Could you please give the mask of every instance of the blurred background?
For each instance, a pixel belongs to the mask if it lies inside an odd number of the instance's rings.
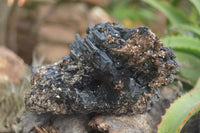
[[[142,25],[149,27],[157,36],[163,40],[165,46],[171,46],[174,50],[180,66],[180,72],[175,77],[175,81],[174,85],[179,88],[183,92],[190,90],[195,84],[200,74],[200,8],[200,2],[197,0],[0,0],[0,93],[0,116],[3,116],[0,122],[0,131],[20,131],[20,117],[24,112],[23,95],[24,89],[29,88],[30,72],[30,66],[33,66],[52,63],[59,60],[70,53],[69,44],[75,40],[75,34],[79,33],[83,39],[86,34],[85,32],[88,26],[93,26],[97,23],[102,22],[119,22],[125,27],[136,28]]]

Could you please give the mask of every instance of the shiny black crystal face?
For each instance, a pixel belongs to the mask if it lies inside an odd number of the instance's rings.
[[[91,113],[114,114],[118,115],[123,114],[132,114],[141,113],[147,110],[151,102],[155,101],[158,96],[158,88],[169,83],[173,80],[172,74],[178,72],[178,65],[174,54],[171,48],[167,47],[163,47],[163,43],[159,40],[151,30],[146,27],[141,27],[134,29],[124,28],[120,23],[99,23],[93,27],[89,27],[85,38],[81,39],[79,35],[76,35],[76,41],[70,44],[71,50],[70,55],[65,57],[60,61],[52,65],[42,66],[33,69],[32,74],[31,89],[26,92],[25,100],[26,108],[31,111],[41,113],[50,112],[56,114]]]

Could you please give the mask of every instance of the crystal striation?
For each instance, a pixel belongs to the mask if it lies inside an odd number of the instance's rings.
[[[83,40],[79,35],[76,35],[76,40],[70,44],[71,50],[70,55],[63,57],[63,59],[51,65],[41,66],[32,68],[32,72],[31,89],[28,90],[25,95],[25,100],[26,108],[30,111],[38,113],[43,113],[50,112],[54,114],[69,114],[82,113],[86,114],[95,113],[120,115],[121,114],[135,114],[142,113],[149,109],[150,105],[159,98],[159,93],[158,88],[159,88],[173,81],[173,77],[172,74],[178,72],[178,65],[173,50],[169,47],[164,47],[162,41],[158,39],[150,29],[142,26],[136,29],[124,28],[120,23],[100,23],[87,29],[87,34]]]

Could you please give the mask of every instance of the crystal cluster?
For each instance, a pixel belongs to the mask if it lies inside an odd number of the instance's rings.
[[[87,34],[83,40],[79,35],[76,35],[76,40],[70,44],[71,50],[70,54],[54,64],[32,68],[32,73],[31,88],[26,92],[25,99],[26,108],[30,111],[38,113],[43,113],[50,112],[54,114],[69,114],[82,113],[86,114],[95,113],[120,115],[121,114],[133,114],[142,113],[148,109],[152,103],[159,97],[158,88],[159,88],[173,81],[173,77],[172,74],[178,72],[178,66],[175,55],[170,47],[163,47],[163,43],[155,35],[149,28],[141,26],[141,27],[135,29],[125,28],[120,23],[100,23],[87,29]]]

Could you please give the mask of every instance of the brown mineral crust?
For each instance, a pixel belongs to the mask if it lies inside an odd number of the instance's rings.
[[[135,105],[133,106],[135,114],[139,113],[143,112],[141,113],[145,112],[149,105],[150,105],[151,101],[152,94],[149,94],[144,92],[139,98]]]
[[[174,67],[172,66],[177,65],[175,61],[171,62],[171,63],[160,61],[159,58],[163,58],[167,56],[165,55],[172,54],[169,56],[173,56],[173,54],[169,53],[163,49],[162,50],[163,45],[162,41],[161,41],[155,36],[156,35],[149,30],[148,30],[145,36],[139,32],[139,29],[136,30],[138,30],[136,34],[134,34],[127,40],[125,45],[120,49],[114,48],[113,51],[117,52],[122,55],[124,56],[125,55],[128,60],[129,65],[133,65],[136,66],[137,69],[146,74],[153,72],[151,71],[140,65],[143,65],[144,61],[146,66],[150,64],[150,65],[158,70],[156,73],[156,75],[160,75],[147,84],[153,88],[157,88],[161,86],[161,85],[169,82],[170,78],[167,77],[168,75],[176,72],[177,71],[177,67],[172,68]],[[169,71],[167,69],[174,68]],[[155,75],[154,72],[153,75]]]
[[[159,96],[158,88],[169,83],[173,80],[172,74],[178,72],[178,64],[171,48],[167,47],[163,47],[163,43],[147,27],[141,27],[134,29],[125,28],[121,25],[116,23],[100,23],[87,29],[87,36],[82,40],[79,35],[76,35],[76,41],[70,44],[71,50],[70,56],[63,57],[62,60],[51,65],[43,66],[32,68],[32,88],[26,93],[25,100],[26,108],[32,112],[41,113],[50,112],[56,114],[68,114],[81,113],[88,114],[92,113],[113,114],[117,115],[126,114],[136,114],[144,112],[150,108],[150,104],[156,100]]]

